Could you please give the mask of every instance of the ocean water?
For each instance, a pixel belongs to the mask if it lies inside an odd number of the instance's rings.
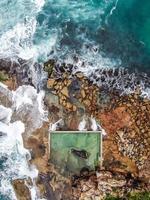
[[[37,93],[36,89],[31,86],[23,86],[19,87],[16,91],[10,91],[4,84],[0,84],[0,95],[2,95],[6,98],[8,98],[11,104],[6,106],[0,105],[0,200],[15,200],[17,199],[12,186],[11,182],[16,179],[28,179],[32,180],[33,186],[29,186],[30,191],[32,200],[40,199],[38,191],[35,185],[35,179],[38,175],[38,171],[35,166],[31,165],[29,167],[28,162],[31,158],[30,151],[24,148],[22,135],[25,131],[27,135],[30,134],[36,129],[42,126],[42,122],[47,120],[47,112],[44,111],[43,106],[43,100],[44,96],[42,91]],[[0,103],[5,104],[3,101]]]
[[[34,68],[34,62],[40,63],[41,68],[44,61],[53,58],[61,62],[72,63],[77,66],[77,70],[83,71],[87,75],[93,79],[97,84],[103,84],[110,88],[115,79],[114,88],[120,88],[126,92],[132,92],[135,88],[135,81],[142,87],[143,95],[150,96],[150,84],[149,80],[150,68],[150,0],[55,0],[0,0],[0,59],[10,59],[17,62],[18,59],[29,60],[31,73],[34,78],[33,84],[36,86],[41,79],[40,75]],[[23,126],[28,127],[30,131],[40,127],[45,119],[45,114],[43,104],[44,92],[39,93],[32,87],[21,86],[16,93],[6,92],[3,87],[2,92],[10,98],[15,97],[16,101],[11,99],[13,105],[9,109],[14,113],[18,108],[21,109],[18,113],[18,118],[9,120],[10,114],[6,115],[7,122],[0,122],[0,130],[7,129],[7,134],[6,138],[0,137],[0,142],[2,150],[0,154],[0,200],[4,200],[8,199],[15,200],[15,196],[10,183],[13,178],[24,177],[27,173],[30,178],[32,170],[28,169],[25,153],[22,155],[18,150],[19,147],[23,148],[21,137],[22,132],[27,131],[23,129]],[[18,134],[19,140],[15,137],[11,144],[7,146],[7,141],[11,141],[12,134],[9,127],[15,127],[19,119],[23,120],[19,123]],[[119,73],[119,77],[103,77],[103,71],[112,69],[114,75],[116,67],[120,69]],[[10,168],[14,164],[12,160],[15,160],[15,166],[21,166],[19,162],[23,162],[25,168],[20,169],[20,175]],[[32,122],[29,127],[26,123],[25,115],[20,118],[20,113],[23,112],[28,115],[31,108],[30,118]],[[97,74],[100,81],[102,77],[106,81],[101,81],[97,82]],[[38,199],[34,192],[32,199]],[[36,102],[36,108],[32,102]],[[9,186],[4,190],[5,185]],[[19,142],[20,146],[15,146]],[[37,119],[35,116],[39,116]]]
[[[138,0],[87,0],[76,1],[78,0],[67,1],[57,0],[46,0],[42,9],[36,17],[38,24],[34,37],[34,44],[41,44],[41,42],[47,42],[49,38],[53,37],[56,39],[53,50],[49,56],[53,57],[54,55],[60,59],[61,56],[64,59],[70,59],[76,55],[86,62],[91,62],[99,68],[104,67],[121,66],[127,68],[137,69],[142,71],[149,70],[150,58],[149,60],[150,46],[150,42],[149,38],[150,32],[150,19],[149,21],[150,15],[149,11],[150,7],[150,2],[147,0],[142,1]]]
[[[135,69],[143,71],[149,72],[149,68],[150,60],[149,56],[150,50],[150,41],[149,37],[150,33],[150,15],[149,11],[150,7],[150,2],[147,0],[140,1],[140,0],[87,0],[16,0],[5,0],[0,2],[0,42],[1,46],[0,53],[0,57],[20,57],[26,59],[33,59],[41,62],[45,61],[49,58],[56,58],[60,60],[71,62],[76,56],[88,64],[89,69],[92,64],[96,68],[119,67],[123,67],[135,70]]]

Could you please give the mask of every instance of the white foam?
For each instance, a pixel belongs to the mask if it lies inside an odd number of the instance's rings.
[[[61,121],[62,123],[62,119],[58,120],[58,121],[54,123],[50,123],[49,127],[49,131],[56,131],[58,126],[60,123]]]
[[[84,127],[86,127],[86,121],[83,117],[83,120],[79,123],[78,130],[81,131],[85,131],[88,130]]]
[[[33,87],[29,86],[20,86],[16,91],[12,91],[13,95],[13,100],[12,98],[13,104],[13,105],[16,109],[17,110],[21,107],[27,104],[32,105],[33,105],[33,104],[36,99],[36,91]]]
[[[119,66],[121,65],[121,61],[120,59],[116,59],[110,58],[105,56],[104,53],[99,51],[99,46],[94,44],[95,43],[90,42],[90,48],[87,48],[86,45],[89,41],[86,42],[81,49],[80,55],[76,55],[78,59],[76,60],[73,59],[74,55],[74,53],[70,51],[69,54],[67,54],[64,60],[61,61],[64,62],[67,64],[72,64],[72,65],[77,67],[74,71],[75,74],[77,72],[75,71],[80,71],[84,73],[86,77],[87,76],[90,76],[92,72],[93,72],[98,69],[113,69],[117,66]],[[60,56],[62,55],[57,54]],[[96,49],[98,50],[95,50]]]
[[[1,45],[0,52],[0,58],[12,58],[14,59],[19,57],[20,58],[26,60],[33,59],[34,61],[36,60],[38,55],[37,54],[38,52],[36,48],[33,44],[33,37],[35,33],[37,24],[36,23],[36,16],[43,6],[44,6],[45,2],[44,0],[33,0],[30,2],[25,2],[27,1],[20,2],[18,1],[16,5],[17,8],[19,13],[18,12],[17,18],[14,18],[14,17],[12,8],[8,7],[10,10],[9,15],[9,19],[12,15],[14,25],[13,27],[11,23],[11,28],[8,28],[5,32],[1,32],[4,33],[0,35],[0,47]],[[9,21],[7,23],[7,18],[2,16],[2,20],[8,25]],[[25,15],[25,19],[18,18],[19,14],[21,16]],[[4,4],[3,6],[8,6]],[[16,19],[16,24],[15,22]]]
[[[9,108],[3,107],[5,106],[0,105],[0,121],[1,121],[7,124],[10,122],[12,114],[12,110]]]
[[[10,58],[17,57],[17,56],[23,59],[30,59],[36,54],[31,53],[32,51],[30,47],[32,46],[31,40],[35,31],[36,25],[36,21],[33,19],[31,19],[26,22],[28,23],[17,23],[14,27],[3,34],[0,38],[0,47],[1,45],[0,52],[0,58]]]
[[[43,101],[45,93],[43,92],[45,91],[40,91],[38,94],[37,91],[34,87],[30,86],[28,86],[22,85],[24,86],[20,86],[16,91],[12,91],[13,95],[12,100],[12,104],[13,102],[12,108],[18,111],[18,117],[22,118],[24,120],[26,119],[27,127],[29,133],[30,131],[30,133],[36,129],[42,126],[43,122],[48,120],[47,115],[48,115],[47,111],[44,110],[44,101]],[[28,115],[28,119],[27,120],[25,116]],[[24,110],[26,110],[26,114],[25,112]],[[30,120],[30,121],[28,120],[29,118]]]
[[[45,4],[45,0],[35,0],[36,7],[38,8],[38,13],[44,5]]]
[[[105,19],[105,23],[108,24],[108,20],[114,12],[116,10],[118,3],[119,0],[115,0],[114,5],[111,9],[109,13],[106,17]]]
[[[150,88],[145,88],[141,90],[141,95],[142,97],[150,99]]]
[[[34,167],[32,165],[29,169],[28,163],[26,159],[27,155],[30,155],[29,151],[23,147],[23,141],[22,136],[21,134],[25,131],[25,127],[23,123],[21,121],[17,121],[13,123],[11,123],[8,125],[4,123],[0,122],[0,131],[5,133],[8,135],[7,136],[0,139],[0,155],[2,156],[6,156],[8,159],[5,164],[5,170],[0,172],[0,175],[2,179],[2,185],[7,182],[7,187],[3,192],[3,187],[0,187],[0,192],[5,195],[6,194],[11,190],[12,199],[16,196],[12,193],[13,189],[11,189],[11,179],[22,178],[27,178],[29,177],[34,181],[38,174],[38,170]],[[37,198],[32,198],[33,200]],[[32,187],[32,191],[34,190]]]
[[[91,129],[94,131],[100,130],[102,135],[104,136],[108,134],[106,132],[99,123],[96,123],[98,122],[94,119],[96,118],[91,117],[91,119],[90,119],[92,124],[91,125]]]
[[[4,162],[4,169],[0,171],[1,184],[0,189],[0,193],[5,195],[9,194],[9,197],[13,200],[17,199],[16,198],[11,184],[11,180],[17,179],[28,178],[30,177],[34,185],[29,188],[31,193],[32,200],[36,200],[39,199],[37,189],[35,183],[35,179],[38,175],[38,171],[35,166],[29,166],[28,160],[31,158],[30,152],[24,148],[23,143],[22,133],[29,131],[30,133],[37,128],[39,128],[47,117],[47,113],[44,109],[44,105],[43,100],[44,96],[44,92],[42,91],[38,93],[34,87],[30,86],[21,86],[15,91],[11,91],[6,87],[0,86],[0,91],[3,95],[7,97],[7,93],[11,97],[10,99],[12,108],[7,108],[0,104],[0,132],[4,133],[4,136],[0,138],[0,158],[4,157],[6,159]],[[13,123],[11,123],[11,118],[13,114]],[[19,120],[23,119],[24,123]],[[31,126],[30,130],[27,129]],[[4,188],[5,185],[5,190]]]
[[[94,131],[98,130],[98,126],[96,121],[95,118],[90,118],[92,124],[91,125],[91,129]]]

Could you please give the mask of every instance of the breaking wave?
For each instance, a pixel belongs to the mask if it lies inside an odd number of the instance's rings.
[[[52,59],[58,60],[62,63],[63,62],[76,65],[80,71],[83,71],[89,75],[96,70],[110,69],[119,67],[127,69],[140,67],[142,61],[138,59],[143,57],[147,66],[150,63],[146,56],[144,48],[142,45],[140,40],[130,38],[130,35],[126,35],[126,24],[122,27],[124,16],[120,15],[120,21],[116,21],[116,17],[119,20],[118,14],[127,12],[126,7],[130,10],[134,4],[134,2],[128,2],[124,3],[119,0],[112,0],[108,1],[104,0],[71,1],[61,0],[53,1],[55,0],[22,0],[16,0],[12,2],[6,0],[0,3],[1,12],[0,15],[0,23],[1,27],[0,36],[0,58],[10,59],[14,62],[18,63],[18,59],[26,60],[26,65],[21,65],[22,72],[28,64],[29,73],[32,78],[32,84],[38,88],[45,76],[46,75],[36,70],[35,62],[40,64],[40,71],[42,68],[43,62]],[[113,27],[113,20],[117,22]],[[135,75],[132,72],[132,81]],[[114,85],[120,85],[120,80],[119,82]],[[117,37],[116,30],[119,30]],[[19,11],[15,15],[15,10]],[[131,73],[129,69],[129,77]],[[106,84],[110,84],[108,80]],[[125,89],[124,85],[121,89]],[[124,42],[122,37],[125,37]],[[121,20],[121,26],[119,23]],[[124,43],[126,44],[124,49]]]
[[[12,185],[12,181],[16,179],[26,179],[26,180],[30,179],[33,183],[29,187],[31,194],[32,200],[39,199],[38,195],[39,195],[36,187],[34,181],[38,174],[38,170],[33,166],[29,165],[28,161],[29,161],[31,157],[29,151],[24,148],[22,135],[23,133],[30,134],[36,129],[42,126],[43,121],[47,121],[47,113],[44,109],[43,100],[44,96],[44,92],[42,90],[39,94],[32,86],[23,86],[19,87],[16,91],[11,91],[4,85],[0,83],[0,95],[5,97],[3,101],[1,98],[1,104],[5,104],[0,106],[0,194],[11,200],[15,200],[16,198]],[[9,107],[7,104],[7,99],[9,102]]]

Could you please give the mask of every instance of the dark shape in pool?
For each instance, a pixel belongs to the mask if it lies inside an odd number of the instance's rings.
[[[84,177],[88,176],[90,171],[87,167],[83,167],[80,171],[80,176]]]
[[[78,157],[85,159],[86,159],[90,156],[89,155],[87,151],[83,149],[84,150],[80,150],[74,149],[72,147],[71,152],[71,153]]]

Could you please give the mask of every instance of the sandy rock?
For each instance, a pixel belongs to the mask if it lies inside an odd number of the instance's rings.
[[[74,112],[78,109],[77,108],[74,104],[72,109]]]
[[[26,180],[17,179],[13,181],[12,184],[16,194],[18,200],[31,200],[31,196],[30,191],[26,184]]]
[[[69,86],[71,84],[72,80],[70,79],[68,80],[67,81],[66,86]]]
[[[47,88],[51,89],[54,85],[55,81],[55,79],[48,79],[47,84]]]
[[[86,94],[84,89],[81,89],[81,95],[83,99],[86,97]]]
[[[63,88],[62,88],[61,92],[64,96],[69,97],[68,89],[69,88],[65,87]]]
[[[59,85],[58,82],[55,86],[54,84],[54,89],[57,90],[59,90]]]
[[[68,106],[66,101],[64,100],[62,100],[62,104],[60,100],[60,103],[65,107],[67,107]]]
[[[125,126],[129,127],[132,121],[131,122],[131,118],[130,115],[126,112],[126,108],[124,107],[119,107],[114,110],[110,112],[102,114],[99,114],[99,118],[102,123],[104,128],[106,131],[106,132],[110,133],[114,133],[121,128],[125,127]]]
[[[69,102],[67,102],[66,107],[69,111],[72,107],[72,104]]]
[[[90,107],[91,103],[90,100],[86,99],[82,102],[86,105],[84,106]]]
[[[78,72],[75,74],[77,78],[82,79],[84,78],[84,74],[82,72]]]

